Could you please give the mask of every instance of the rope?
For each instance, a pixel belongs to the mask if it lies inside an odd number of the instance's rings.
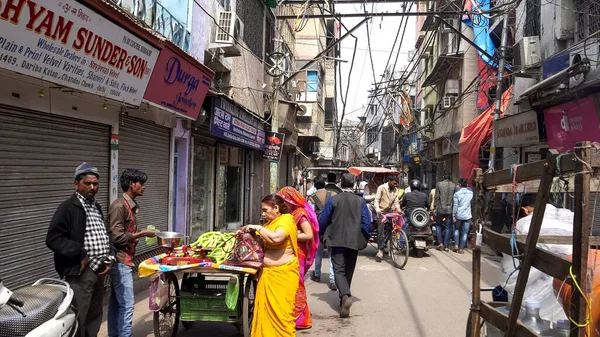
[[[511,243],[511,253],[513,265],[516,271],[520,269],[520,262],[518,267],[516,263],[520,254],[517,243],[516,235],[517,211],[517,202],[520,208],[520,198],[517,192],[518,188],[517,175],[518,165],[513,164],[510,169],[512,180],[513,209],[512,212],[512,223],[510,243]]]
[[[592,312],[592,302],[586,295],[583,291],[578,282],[574,274],[573,273],[573,269],[571,265],[570,270],[570,275],[576,288],[584,299],[586,303],[587,308],[586,317],[585,323],[579,323],[571,317],[568,317],[572,323],[579,328],[586,328],[587,336],[591,336],[591,326],[592,316],[591,318]]]

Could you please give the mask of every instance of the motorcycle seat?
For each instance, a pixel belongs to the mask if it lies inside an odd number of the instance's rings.
[[[24,301],[24,307],[17,307],[22,313],[7,305],[0,310],[0,337],[20,337],[24,336],[47,321],[51,320],[56,314],[60,305],[64,298],[64,292],[54,286],[42,284],[34,286],[28,286],[14,291],[13,297]]]

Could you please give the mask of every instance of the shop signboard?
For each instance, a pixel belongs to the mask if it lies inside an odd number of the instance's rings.
[[[0,1],[0,67],[71,88],[137,106],[141,103],[158,56],[159,51],[129,32],[74,0],[29,0],[27,1]]]
[[[505,117],[494,122],[497,136],[496,145],[498,147],[518,147],[540,143],[539,125],[536,111],[529,111],[527,112],[521,113]]]
[[[600,123],[596,106],[592,96],[583,99],[562,104],[548,109],[544,111],[546,130],[548,141],[548,147],[563,152],[573,150],[576,143],[582,141],[592,141],[596,142],[600,141]]]
[[[265,147],[265,134],[264,127],[260,121],[238,107],[234,104],[220,97],[214,99],[213,113],[211,115],[210,134],[216,137],[221,138],[248,148],[264,151]]]
[[[279,162],[282,155],[282,151],[285,139],[285,134],[281,133],[273,132],[266,132],[265,145],[265,150],[263,154],[263,159],[268,160],[274,162]]]
[[[144,97],[148,101],[155,103],[185,116],[193,120],[197,119],[208,91],[212,77],[209,71],[197,67],[184,59],[168,48],[161,50]]]

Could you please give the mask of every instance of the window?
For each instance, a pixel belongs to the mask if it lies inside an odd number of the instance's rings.
[[[369,145],[375,143],[377,140],[377,127],[375,126],[370,128],[367,131],[367,145]]]
[[[527,0],[526,3],[526,15],[524,27],[524,36],[540,36],[540,28],[541,6],[541,0]],[[558,6],[556,10],[559,10]]]
[[[600,7],[597,1],[593,0],[574,0],[575,14],[575,41],[578,42],[587,38],[600,30]]]
[[[230,231],[242,226],[243,190],[243,157],[239,157],[243,154],[243,149],[226,146],[219,147],[219,161],[217,181],[215,231]]]
[[[264,4],[259,0],[236,0],[236,13],[246,28],[244,31],[244,35],[243,40],[251,51],[257,56],[263,59],[263,42],[264,38],[263,34],[264,28]]]

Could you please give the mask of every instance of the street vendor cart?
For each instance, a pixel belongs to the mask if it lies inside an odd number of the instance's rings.
[[[245,267],[230,265],[225,262],[212,262],[203,255],[199,258],[190,257],[186,250],[191,246],[184,245],[180,247],[182,235],[174,232],[162,233],[172,236],[177,245],[169,246],[169,243],[158,244],[166,249],[166,253],[145,260],[138,267],[138,277],[151,277],[150,294],[149,298],[150,310],[154,311],[153,319],[154,327],[154,336],[159,337],[173,337],[177,336],[180,321],[186,330],[191,328],[195,322],[224,322],[236,325],[243,337],[249,337],[252,323],[258,268]]]
[[[590,283],[591,268],[595,268],[593,256],[590,264],[588,261],[589,247],[600,244],[599,237],[591,236],[590,225],[595,215],[590,204],[590,192],[598,193],[600,186],[598,179],[591,178],[600,169],[600,150],[596,145],[589,142],[582,142],[577,144],[573,153],[559,153],[550,149],[546,160],[514,167],[510,169],[485,174],[479,169],[475,169],[475,221],[482,225],[483,212],[486,192],[515,193],[521,184],[526,183],[528,193],[537,193],[533,215],[527,235],[516,235],[513,224],[513,234],[499,234],[485,227],[478,236],[477,244],[473,251],[472,282],[473,287],[472,300],[466,334],[469,337],[485,336],[485,326],[491,325],[501,331],[504,336],[525,336],[530,337],[541,336],[520,322],[519,315],[531,267],[536,268],[563,284],[558,292],[561,297],[566,314],[570,319],[571,326],[569,330],[571,337],[597,336],[599,326],[596,303],[592,306],[593,301],[598,299],[597,290]],[[493,249],[513,257],[519,261],[517,281],[508,315],[497,309],[507,304],[502,302],[485,301],[481,299],[481,291],[488,290],[480,287],[481,273],[481,236],[485,243]],[[546,207],[550,197],[552,185],[557,179],[567,182],[566,194],[573,193],[573,203],[574,215],[572,236],[541,236],[540,232]],[[538,247],[537,243],[573,245],[572,259],[562,257]],[[563,297],[562,287],[567,288]]]

